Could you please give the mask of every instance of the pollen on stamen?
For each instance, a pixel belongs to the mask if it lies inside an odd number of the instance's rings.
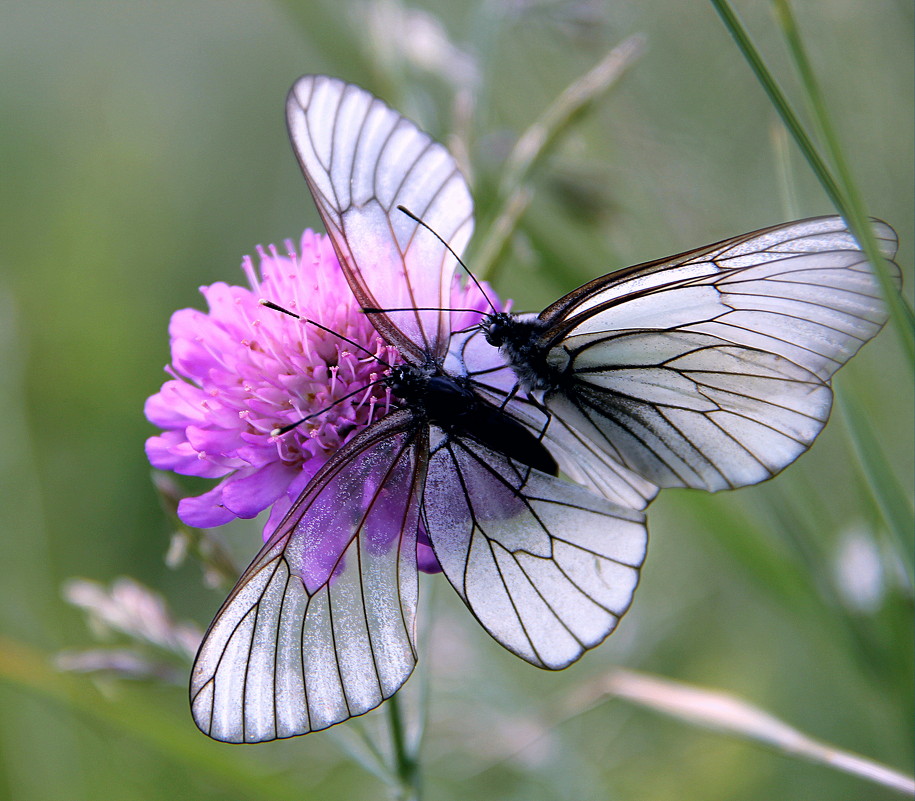
[[[339,361],[347,367],[349,375],[348,378],[351,381],[356,378],[355,359],[352,358],[353,354],[347,350],[342,350],[340,353],[340,357]]]
[[[364,392],[360,401],[356,405],[362,406],[368,402],[369,398],[373,397],[372,392],[373,394],[374,386],[367,386]]]

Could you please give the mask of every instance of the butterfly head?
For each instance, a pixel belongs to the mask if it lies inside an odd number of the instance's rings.
[[[511,366],[522,386],[528,390],[545,388],[554,380],[553,371],[546,363],[547,346],[542,337],[544,325],[536,314],[513,314],[509,312],[497,312],[486,316],[480,324],[486,340],[490,345],[497,347]]]

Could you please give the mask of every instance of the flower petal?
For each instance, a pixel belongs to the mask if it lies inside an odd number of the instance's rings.
[[[224,481],[210,491],[199,496],[182,499],[179,503],[177,511],[179,519],[187,525],[199,528],[208,528],[223,525],[233,520],[236,516],[222,505],[221,500]]]
[[[160,436],[154,436],[147,439],[145,446],[147,457],[151,464],[158,469],[169,470],[184,475],[193,475],[205,478],[220,478],[238,466],[218,464],[201,456],[186,440],[181,430],[164,431]]]
[[[223,504],[238,517],[247,519],[254,517],[273,503],[283,494],[294,477],[300,472],[299,468],[276,461],[268,464],[243,477],[227,479],[223,492]]]

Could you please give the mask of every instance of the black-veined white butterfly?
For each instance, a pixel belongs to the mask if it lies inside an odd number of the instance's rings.
[[[429,538],[445,575],[486,630],[505,647],[539,667],[561,669],[606,638],[630,604],[648,540],[642,510],[655,489],[620,466],[610,471],[633,503],[618,503],[555,476],[556,462],[536,435],[535,407],[520,397],[507,398],[516,379],[500,354],[475,331],[452,334],[448,305],[456,262],[445,243],[459,255],[471,233],[472,207],[469,191],[447,150],[364,90],[327,77],[302,77],[287,100],[290,133],[310,187],[357,298],[363,305],[415,310],[399,316],[380,314],[373,319],[380,335],[399,350],[405,363],[394,368],[387,382],[396,399],[395,410],[359,433],[321,468],[236,585],[206,633],[191,675],[191,704],[195,722],[209,736],[229,742],[260,742],[321,729],[372,709],[402,686],[415,665],[416,543],[420,526]],[[426,226],[395,210],[399,204],[416,211]]]
[[[757,483],[774,475],[806,451],[825,424],[833,401],[829,378],[886,322],[887,314],[876,275],[840,216],[829,216],[792,222],[756,231],[672,257],[620,270],[585,284],[536,315],[491,314],[483,332],[489,343],[499,347],[513,367],[522,387],[535,395],[550,413],[625,466],[659,487],[696,487],[714,491]],[[896,252],[896,234],[887,224],[874,220],[873,229],[883,255],[891,260]],[[898,266],[890,262],[898,282]]]

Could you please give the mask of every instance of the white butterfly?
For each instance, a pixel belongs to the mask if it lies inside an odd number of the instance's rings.
[[[618,462],[659,487],[683,486],[717,490],[757,483],[777,474],[808,448],[827,421],[832,401],[829,379],[885,322],[888,316],[876,275],[842,219],[832,216],[797,221],[753,232],[662,260],[631,267],[591,281],[562,298],[537,315],[493,314],[484,325],[487,342],[499,347],[513,367],[523,388],[533,393],[551,414]],[[898,243],[893,229],[876,220],[872,225],[883,255],[892,260]],[[890,263],[898,283],[898,266]]]
[[[376,330],[404,359],[387,380],[395,399],[394,410],[356,435],[316,474],[219,610],[198,652],[191,679],[191,709],[197,725],[212,738],[232,742],[258,742],[316,731],[374,708],[403,684],[416,664],[417,536],[427,535],[446,577],[487,631],[504,646],[536,666],[563,668],[606,638],[631,603],[648,540],[642,510],[655,489],[618,466],[596,449],[596,461],[634,500],[620,504],[556,477],[556,462],[536,435],[545,426],[536,406],[523,398],[507,398],[516,380],[502,356],[476,330],[453,335],[449,308],[456,260],[471,234],[472,204],[467,187],[447,150],[364,90],[331,78],[308,76],[295,84],[287,105],[290,133],[306,178],[356,296],[362,305],[411,311],[374,315]],[[428,227],[395,210],[399,204],[412,209]]]

